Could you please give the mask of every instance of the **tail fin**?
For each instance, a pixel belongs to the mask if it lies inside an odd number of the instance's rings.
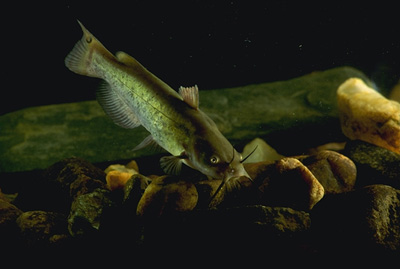
[[[67,68],[76,73],[82,75],[93,77],[98,77],[98,76],[91,65],[92,63],[92,57],[94,50],[100,49],[106,51],[111,54],[111,53],[107,51],[101,43],[85,28],[82,23],[78,20],[79,25],[80,25],[83,32],[83,38],[77,42],[72,50],[65,59],[65,64]]]

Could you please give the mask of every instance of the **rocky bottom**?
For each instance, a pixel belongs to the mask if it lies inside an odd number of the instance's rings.
[[[340,153],[327,150],[308,155],[282,159],[277,161],[246,164],[246,169],[255,182],[243,181],[240,187],[223,191],[209,206],[210,198],[219,183],[207,180],[196,174],[182,177],[156,176],[143,172],[130,175],[122,187],[111,187],[101,164],[97,166],[78,158],[69,158],[56,163],[44,171],[4,176],[0,199],[0,234],[2,248],[12,251],[30,251],[43,250],[61,253],[84,253],[90,250],[102,255],[129,255],[141,251],[149,253],[172,253],[179,256],[188,253],[201,257],[206,253],[218,253],[229,250],[233,258],[255,255],[264,260],[281,254],[288,257],[292,255],[340,257],[360,255],[364,257],[400,254],[400,155],[362,141],[350,141]],[[157,166],[149,160],[150,166]]]

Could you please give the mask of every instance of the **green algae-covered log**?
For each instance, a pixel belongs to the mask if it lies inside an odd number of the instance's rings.
[[[368,79],[362,72],[350,67],[341,67],[311,74],[285,81],[257,84],[233,88],[200,91],[200,108],[211,116],[228,139],[238,147],[256,137],[263,138],[280,153],[285,155],[301,153],[305,148],[323,143],[344,139],[341,133],[337,108],[336,93],[338,86],[350,77],[358,77],[369,83]],[[132,130],[124,129],[113,124],[96,101],[83,102],[33,107],[0,116],[0,172],[16,172],[43,169],[64,158],[74,156],[83,158],[94,163],[136,158],[151,154],[149,150],[132,151],[148,134],[144,128],[140,127]]]

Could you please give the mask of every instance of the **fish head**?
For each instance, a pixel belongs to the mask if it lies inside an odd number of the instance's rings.
[[[218,139],[198,139],[194,144],[192,152],[189,158],[190,166],[213,179],[222,180],[227,183],[234,182],[241,177],[244,176],[252,180],[244,168],[242,161],[243,159],[240,153],[238,153],[225,137],[220,138]]]

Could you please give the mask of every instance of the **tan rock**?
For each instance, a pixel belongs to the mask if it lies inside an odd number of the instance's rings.
[[[328,150],[324,150],[316,153],[317,154],[295,157],[299,160],[308,168],[323,186],[326,194],[334,194],[346,192],[353,190],[356,182],[357,174],[357,170],[353,161],[347,157],[339,153]]]
[[[357,139],[400,153],[400,105],[398,102],[389,100],[376,91],[365,84],[361,79],[355,78],[350,78],[340,85],[337,92],[338,105],[342,130],[347,137],[353,140]]]
[[[389,98],[390,99],[395,101],[400,102],[400,79],[398,82],[393,88],[390,93]]]
[[[126,165],[116,164],[110,165],[105,169],[107,186],[111,190],[122,189],[125,185],[128,180],[134,175],[139,174],[138,171],[139,170],[136,162],[135,161],[131,161]]]
[[[276,152],[276,150],[266,143],[263,139],[259,138],[255,138],[244,147],[242,154],[243,158],[244,158],[250,154],[254,149],[256,149],[245,161],[245,163],[253,163],[265,161],[273,161],[278,160],[285,157]]]
[[[106,174],[110,172],[111,171],[117,171],[124,172],[128,173],[132,175],[134,174],[138,174],[138,169],[133,168],[132,162],[130,162],[130,163],[126,165],[116,164],[109,165],[104,171]],[[137,168],[137,165],[136,166]]]
[[[222,181],[220,180],[203,180],[196,183],[196,187],[198,194],[198,200],[197,207],[200,208],[210,208],[218,206],[223,200],[226,192],[226,186],[224,186],[217,194],[216,192],[220,185]]]
[[[111,190],[123,189],[128,180],[134,175],[126,172],[122,172],[114,170],[109,172],[108,172],[106,176],[106,180],[108,188]]]
[[[294,158],[284,158],[274,163],[262,162],[248,166],[249,170],[248,171],[256,176],[254,184],[258,185],[260,204],[289,207],[300,210],[309,210],[324,197],[324,188],[309,169],[298,160]]]
[[[324,188],[309,169],[298,160],[293,158],[284,158],[277,162],[276,166],[278,170],[280,175],[285,175],[285,178],[289,178],[293,175],[297,175],[299,177],[294,177],[302,181],[307,187],[308,209],[312,209],[313,206],[323,198],[324,194]]]
[[[127,164],[124,166],[128,169],[132,169],[137,172],[139,173],[139,168],[137,162],[134,160],[131,161]]]

